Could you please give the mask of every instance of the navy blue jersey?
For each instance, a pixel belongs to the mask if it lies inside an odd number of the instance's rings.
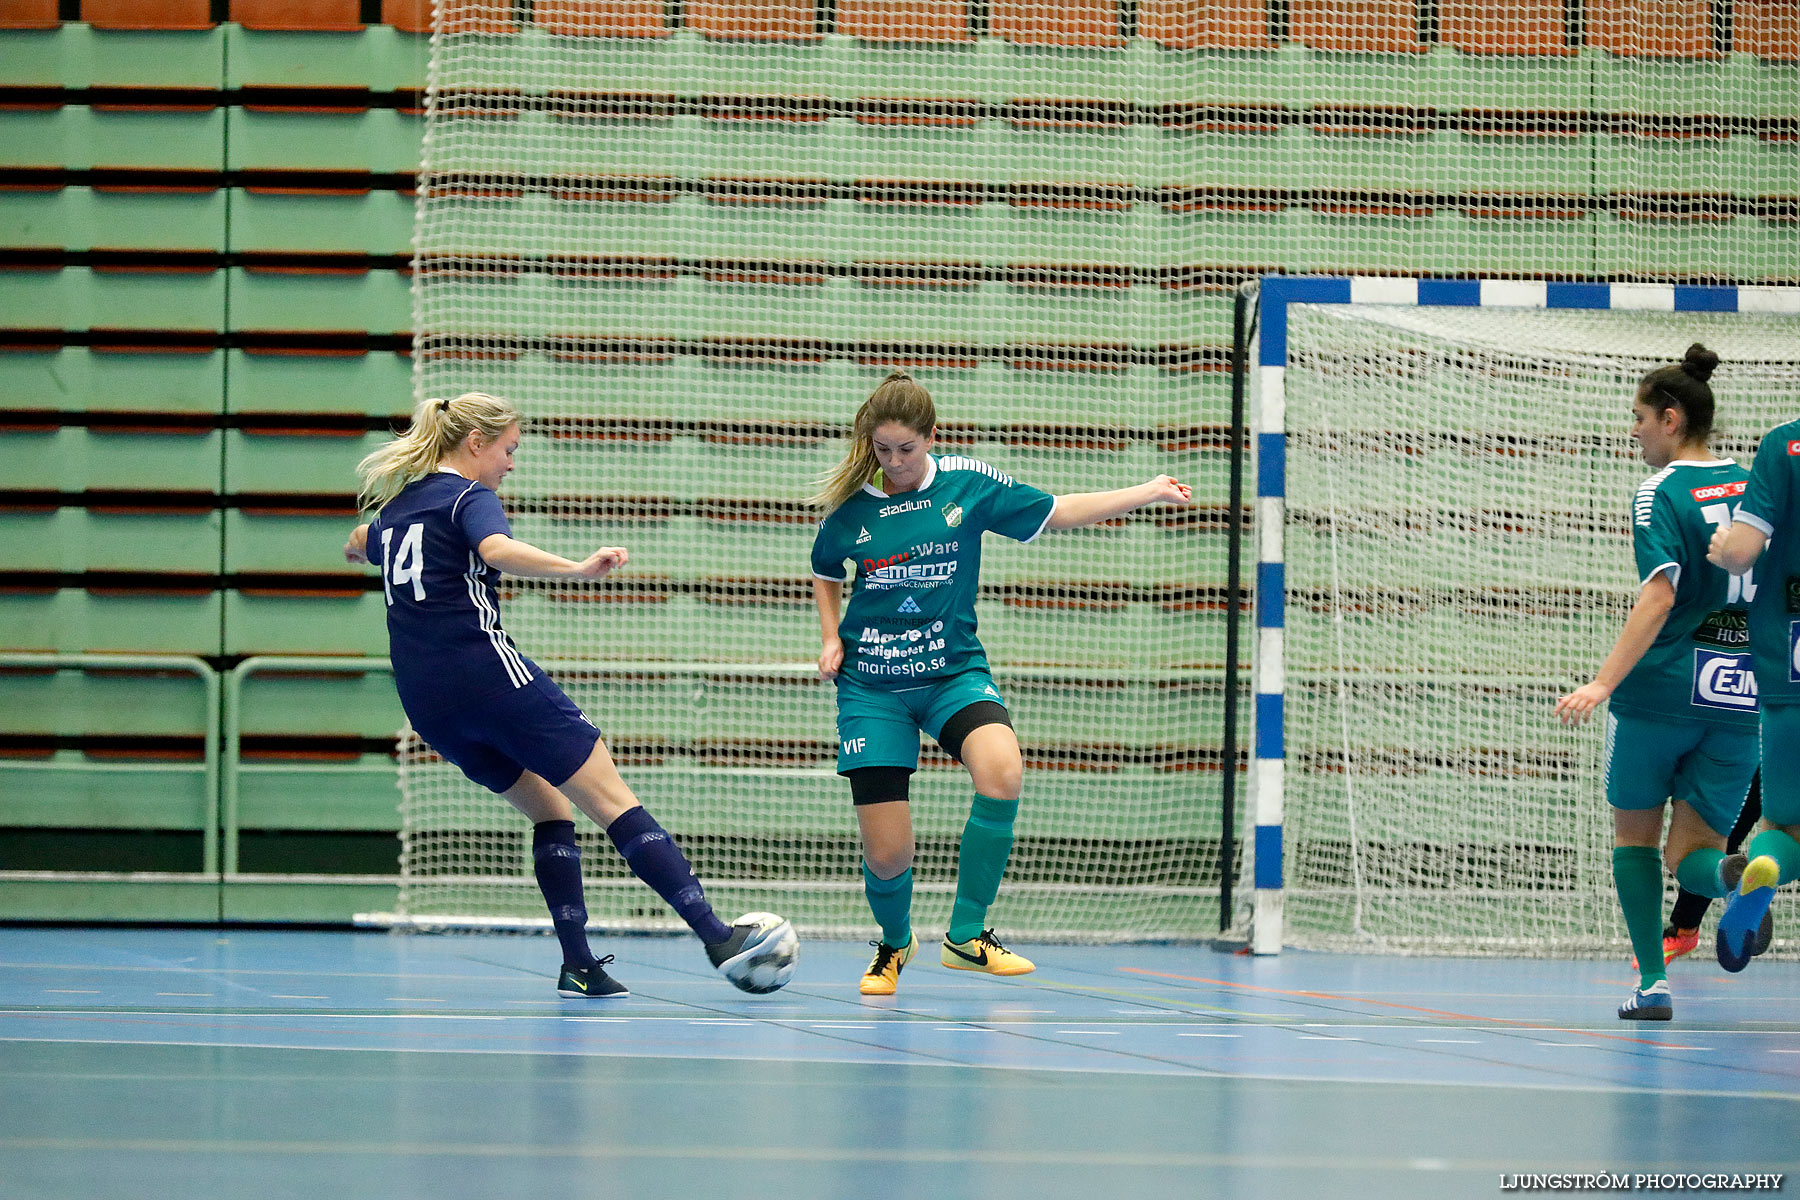
[[[536,665],[522,655],[500,624],[497,584],[500,572],[483,561],[477,547],[486,537],[511,531],[499,499],[488,487],[452,472],[439,471],[407,486],[381,510],[369,527],[367,557],[382,568],[390,645],[396,687],[406,713],[415,719],[524,686],[540,673]]]

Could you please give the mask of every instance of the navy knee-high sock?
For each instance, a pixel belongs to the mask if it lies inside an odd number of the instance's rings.
[[[733,931],[714,913],[688,860],[666,831],[641,806],[629,810],[614,820],[607,829],[608,835],[634,874],[659,894],[706,944],[727,940]]]
[[[590,967],[596,960],[586,937],[586,914],[580,864],[580,851],[575,838],[573,821],[538,822],[533,831],[533,861],[536,878],[549,910],[556,934],[562,946],[565,964],[580,968]]]

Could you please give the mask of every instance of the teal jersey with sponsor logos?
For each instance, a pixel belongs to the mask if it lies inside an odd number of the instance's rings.
[[[1737,517],[1764,533],[1768,541],[1751,572],[1755,589],[1750,608],[1751,643],[1763,702],[1783,705],[1800,703],[1800,419],[1774,428],[1761,441]]]
[[[911,688],[974,669],[988,669],[985,654],[978,640],[976,615],[982,534],[991,531],[1022,542],[1032,542],[1045,527],[1056,503],[1051,495],[1018,482],[985,462],[961,456],[932,456],[920,487],[891,496],[868,484],[821,521],[811,553],[814,577],[839,582],[853,580],[839,631],[844,648],[843,675],[875,688]],[[846,571],[846,559],[854,563],[854,576]]]
[[[1615,690],[1610,702],[1617,712],[1753,727],[1758,719],[1758,692],[1751,666],[1748,600],[1743,582],[1708,562],[1705,556],[1714,530],[1730,523],[1732,510],[1744,493],[1747,474],[1733,460],[1698,461],[1676,460],[1643,482],[1633,498],[1632,515],[1634,552],[1640,583],[1647,583],[1657,574],[1668,573],[1675,592],[1674,605],[1652,645]]]

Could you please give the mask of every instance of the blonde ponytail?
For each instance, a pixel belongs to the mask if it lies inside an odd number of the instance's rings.
[[[471,431],[478,431],[488,438],[498,438],[508,427],[522,421],[522,412],[511,402],[483,393],[469,392],[450,400],[424,399],[415,406],[409,431],[367,455],[356,467],[360,485],[358,500],[360,510],[380,509],[410,484],[436,471],[441,459],[461,444]]]
[[[829,513],[837,508],[875,477],[879,466],[871,440],[876,429],[890,422],[900,424],[922,437],[929,436],[936,427],[936,412],[929,393],[905,371],[894,371],[889,374],[858,410],[849,433],[850,447],[844,459],[819,480],[820,489],[808,502]]]

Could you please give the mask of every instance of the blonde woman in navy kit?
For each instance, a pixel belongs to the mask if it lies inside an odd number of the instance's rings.
[[[415,407],[409,432],[368,455],[359,465],[361,507],[380,510],[370,522],[355,527],[344,550],[348,561],[377,564],[382,571],[395,684],[414,731],[470,779],[503,797],[534,822],[533,868],[564,952],[558,993],[576,998],[610,998],[629,994],[590,950],[572,805],[604,829],[636,876],[656,890],[700,937],[714,966],[727,973],[772,934],[748,924],[729,926],[717,918],[682,851],[641,805],[620,775],[598,729],[500,627],[497,583],[501,572],[528,578],[599,580],[630,560],[624,547],[602,547],[577,563],[514,538],[496,492],[514,465],[522,414],[512,403],[481,393],[467,393],[452,400],[426,399]]]

